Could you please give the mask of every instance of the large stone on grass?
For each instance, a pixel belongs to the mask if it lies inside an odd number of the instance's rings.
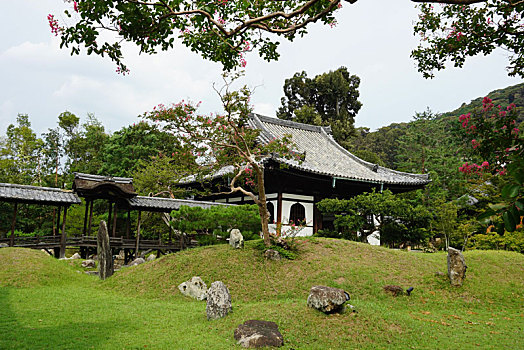
[[[207,292],[207,299],[206,312],[208,320],[212,320],[219,319],[226,316],[232,309],[231,296],[229,291],[227,287],[222,281],[217,281],[213,282]]]
[[[76,253],[72,255],[70,259],[81,259],[81,257],[79,253]]]
[[[208,290],[207,286],[204,282],[200,277],[193,277],[188,281],[184,282],[179,285],[178,288],[182,294],[193,298],[199,300],[205,300],[207,297],[207,290]]]
[[[6,243],[0,243],[0,248],[5,248],[10,246]]]
[[[464,280],[466,276],[466,272],[467,266],[466,266],[464,257],[461,251],[451,247],[448,247],[447,265],[448,269],[448,275],[452,286],[462,286]]]
[[[156,259],[156,255],[154,254],[149,254],[151,255],[147,256],[146,260],[147,262],[152,261]]]
[[[81,265],[82,267],[87,268],[95,268],[96,266],[96,261],[92,259],[88,259],[84,261],[83,261]]]
[[[272,347],[281,347],[283,344],[283,337],[278,328],[278,325],[274,322],[258,320],[249,320],[238,326],[234,333],[234,338],[239,342],[237,343],[245,348]]]
[[[229,243],[233,248],[238,249],[243,248],[244,246],[244,240],[243,236],[240,231],[241,230],[236,229],[232,229],[230,232],[230,236]]]
[[[350,300],[350,297],[348,293],[342,289],[324,286],[313,286],[307,299],[307,305],[320,311],[327,313],[344,312],[344,305],[346,301]]]
[[[271,249],[267,249],[264,253],[264,256],[266,260],[278,261],[282,259],[282,258],[279,252],[275,250]]]
[[[139,265],[145,263],[145,259],[140,257],[137,258],[130,263],[129,266],[134,266]]]
[[[114,272],[113,262],[113,258],[110,246],[108,231],[106,222],[102,220],[99,227],[97,238],[98,271],[100,279],[104,280],[112,276]]]

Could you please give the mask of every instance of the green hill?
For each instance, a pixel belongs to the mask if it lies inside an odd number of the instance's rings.
[[[500,105],[504,107],[512,103],[513,103],[518,107],[519,115],[518,121],[520,122],[524,121],[524,83],[523,83],[496,90],[494,90],[487,94],[488,97],[492,99],[495,106]],[[468,103],[464,103],[458,108],[450,112],[444,113],[443,116],[458,116],[472,111],[473,109],[482,107],[482,101],[484,96],[475,99]]]

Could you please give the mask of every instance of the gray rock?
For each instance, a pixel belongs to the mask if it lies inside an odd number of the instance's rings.
[[[244,240],[243,236],[240,231],[241,230],[236,229],[232,229],[230,232],[230,236],[229,243],[232,247],[236,249],[240,249],[244,247]]]
[[[152,261],[156,259],[156,255],[154,254],[150,254],[146,259],[147,262]]]
[[[130,263],[129,266],[134,266],[139,265],[145,263],[145,260],[144,259],[139,257],[140,258],[137,258]]]
[[[3,248],[8,247],[10,246],[6,243],[0,243],[0,248]]]
[[[208,320],[213,320],[218,319],[224,317],[232,310],[231,297],[230,293],[227,287],[222,281],[217,281],[213,282],[207,292],[207,299],[206,312]]]
[[[274,322],[258,320],[249,320],[238,326],[234,333],[234,338],[239,342],[237,343],[245,348],[272,347],[281,347],[283,344],[283,337],[278,328],[278,325]]]
[[[271,249],[267,249],[264,253],[264,255],[265,259],[270,260],[277,261],[282,259],[282,258],[279,252],[275,250]]]
[[[188,281],[184,282],[179,285],[178,288],[182,294],[193,298],[199,300],[205,300],[207,297],[207,290],[208,290],[207,286],[200,277],[193,277]]]
[[[81,257],[79,253],[76,253],[72,255],[70,259],[81,259]]]
[[[344,312],[344,303],[351,299],[348,293],[342,289],[324,286],[313,286],[307,299],[307,305],[320,311],[327,313]]]
[[[447,265],[448,269],[448,275],[452,286],[462,286],[464,280],[466,276],[466,272],[467,266],[466,266],[464,257],[461,251],[451,247],[448,247]]]
[[[94,268],[96,267],[96,263],[95,260],[89,259],[82,262],[81,266],[85,268]]]
[[[114,272],[112,252],[111,251],[107,226],[106,222],[102,220],[99,227],[97,238],[97,243],[98,267],[99,275],[100,279],[104,280],[112,276]]]

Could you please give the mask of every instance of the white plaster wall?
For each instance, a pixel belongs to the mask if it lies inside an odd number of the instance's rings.
[[[312,236],[313,234],[313,227],[305,227],[295,236],[297,237],[301,237]],[[276,231],[276,224],[271,224],[270,223],[269,228],[270,233],[275,233]],[[281,232],[285,232],[287,231],[292,227],[289,225],[282,225]]]

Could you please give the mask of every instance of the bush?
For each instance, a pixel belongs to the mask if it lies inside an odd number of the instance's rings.
[[[485,234],[478,234],[473,236],[470,242],[470,247],[477,249],[483,249],[487,250],[491,249],[496,250],[506,250],[515,251],[520,253],[524,253],[524,231],[506,232],[502,236],[495,232],[489,232]]]

